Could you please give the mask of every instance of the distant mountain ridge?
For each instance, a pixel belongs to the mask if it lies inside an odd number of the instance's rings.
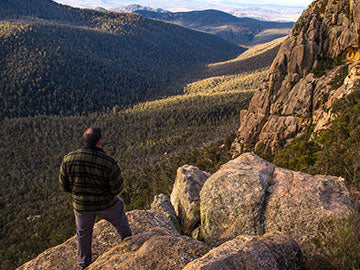
[[[155,12],[160,13],[169,13],[171,12],[160,8],[155,8],[147,7],[136,4],[132,4],[123,7],[113,8],[109,10],[113,11],[128,12],[134,12],[139,10],[143,10]]]
[[[4,108],[0,114],[0,119],[6,117],[20,117],[42,114],[82,114],[110,109],[115,105],[126,106],[150,99],[172,95],[180,91],[174,84],[180,76],[190,71],[193,67],[220,60],[235,57],[245,50],[217,37],[183,28],[176,25],[148,19],[136,14],[108,12],[73,8],[61,5],[49,0],[2,0],[0,4],[0,41],[2,45],[0,57],[0,86],[3,90],[0,94],[0,105]]]
[[[173,13],[169,12],[164,14],[156,14],[155,12],[147,10],[138,10],[135,12],[145,16],[168,21],[175,22],[184,26],[189,27],[194,27],[217,26],[222,25],[228,23],[234,24],[238,24],[242,26],[249,26],[249,25],[263,29],[276,28],[285,28],[292,27],[293,23],[286,23],[272,22],[262,21],[250,18],[241,18],[237,17],[225,12],[217,10],[211,9],[207,9],[209,10],[204,10],[184,12],[177,12]]]
[[[186,1],[166,0],[129,0],[125,1],[101,0],[55,0],[59,3],[84,8],[93,8],[100,6],[108,10],[112,10],[116,8],[122,8],[127,7],[124,5],[132,5],[137,4],[144,7],[161,8],[173,12],[179,12],[211,9],[220,10],[229,13],[238,17],[248,17],[267,21],[290,22],[296,21],[300,16],[304,9],[306,9],[306,4],[299,4],[298,6],[294,6],[289,3],[278,1],[272,4],[262,4],[256,1],[258,3],[250,3],[250,1],[240,3],[235,1],[204,1],[192,0]],[[307,0],[307,4],[311,4],[311,0]]]
[[[262,21],[250,18],[240,18],[218,10],[206,10],[186,12],[162,13],[146,10],[138,10],[134,12],[146,17],[174,23],[190,29],[211,33],[237,44],[249,44],[254,40],[255,36],[265,30],[274,29],[288,29],[289,32],[294,23],[285,23]],[[289,33],[287,32],[280,31],[271,38],[273,39],[287,35]]]

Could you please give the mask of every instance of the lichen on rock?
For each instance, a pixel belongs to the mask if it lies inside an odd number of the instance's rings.
[[[290,270],[298,270],[302,269],[303,259],[300,248],[297,243],[284,234],[275,233],[262,236],[262,237],[242,235],[221,245],[218,247],[213,249],[208,253],[202,257],[195,260],[187,265],[183,270],[199,270],[203,269],[210,270],[248,270],[246,269],[277,270],[283,269]]]
[[[201,189],[206,181],[210,175],[209,173],[202,171],[198,168],[193,166],[185,165],[178,169],[175,181],[172,192],[170,198],[171,202],[180,221],[181,226],[183,231],[185,235],[191,235],[192,231],[196,228],[200,221],[200,199],[199,194]]]
[[[216,246],[243,234],[252,235],[260,235],[264,233],[283,232],[299,243],[303,250],[316,254],[316,248],[314,244],[318,235],[325,232],[330,234],[334,233],[331,224],[349,216],[354,208],[351,194],[343,179],[339,177],[318,175],[314,176],[276,167],[272,164],[250,153],[245,153],[225,165],[207,180],[201,192],[201,233],[205,241],[212,246]]]
[[[175,211],[173,205],[172,205],[169,197],[163,194],[159,194],[154,196],[154,200],[150,206],[150,210],[153,212],[159,213],[167,217],[172,221],[179,232],[181,232],[181,227]]]
[[[271,177],[275,166],[251,153],[247,153],[242,155],[236,159],[229,162],[222,166],[220,170],[211,176],[206,182],[200,192],[201,204],[201,234],[205,241],[214,247],[241,234],[260,235],[264,233],[263,226],[263,216],[265,208],[265,192],[268,187],[268,181]]]
[[[274,169],[274,183],[269,189],[271,194],[268,199],[265,218],[265,229],[267,232],[276,231],[280,231],[288,235],[299,243],[302,248],[309,254],[315,255],[317,252],[317,248],[314,244],[319,234],[329,233],[333,233],[333,229],[331,224],[349,215],[353,209],[351,194],[342,178],[330,176],[325,176],[319,175],[315,176],[280,168]]]
[[[183,236],[181,237],[168,235],[160,229],[153,229],[145,233],[136,235],[127,239],[122,243],[106,252],[102,255],[91,265],[86,269],[93,270],[97,269],[126,270],[130,269],[145,270],[151,270],[155,269],[162,270],[180,270],[188,263],[201,256],[207,253],[209,250],[208,246],[202,242],[196,240],[189,237]]]

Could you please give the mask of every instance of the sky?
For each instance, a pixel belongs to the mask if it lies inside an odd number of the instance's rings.
[[[107,8],[113,8],[130,4],[134,4],[147,5],[152,7],[157,8],[171,7],[176,9],[176,5],[177,7],[182,8],[192,9],[193,7],[208,6],[228,7],[231,6],[235,8],[238,6],[257,5],[275,5],[289,7],[301,7],[306,8],[308,4],[312,3],[312,0],[250,0],[207,0],[203,1],[197,0],[134,0],[136,1],[128,0],[55,0],[56,2],[68,5],[80,7],[90,7],[101,6]]]
[[[160,8],[174,12],[185,11],[211,9],[215,9],[227,12],[239,17],[252,17],[267,20],[272,20],[295,21],[312,1],[313,0],[55,0],[56,2],[74,7],[89,8],[102,7],[108,9],[112,9],[125,6],[132,4],[137,4],[148,7],[156,8]]]
[[[247,5],[251,4],[260,5],[278,5],[290,7],[306,7],[313,1],[311,0],[262,0],[254,0],[250,1],[246,0],[237,0],[229,1],[223,0],[219,0],[217,1],[207,1],[210,2],[216,2],[220,4],[240,5],[248,4]]]

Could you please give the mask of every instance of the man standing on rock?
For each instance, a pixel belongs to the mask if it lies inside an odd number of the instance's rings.
[[[78,257],[77,261],[80,267],[84,269],[91,264],[92,260],[91,248],[92,242],[92,235],[95,217],[98,216],[110,222],[117,230],[122,240],[126,237],[131,236],[131,232],[124,208],[124,202],[116,195],[122,190],[123,182],[120,169],[116,161],[105,153],[101,148],[101,129],[97,127],[90,127],[83,133],[84,147],[68,154],[64,158],[60,168],[59,181],[62,190],[71,193],[76,224],[78,253]]]

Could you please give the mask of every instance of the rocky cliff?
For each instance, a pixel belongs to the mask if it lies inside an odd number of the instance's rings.
[[[164,195],[156,195],[149,211],[136,210],[126,213],[134,235],[121,241],[114,228],[105,221],[98,222],[94,227],[93,253],[94,261],[87,269],[134,269],[145,270],[161,269],[165,270],[174,269],[244,270],[249,269],[275,270],[284,269],[302,269],[305,255],[309,254],[323,256],[315,244],[321,241],[320,235],[333,236],[333,224],[349,215],[353,210],[351,195],[342,178],[327,176],[313,176],[279,168],[251,153],[246,153],[222,166],[220,170],[211,175],[195,167],[186,165],[178,169],[171,199]],[[22,270],[49,269],[76,269],[76,235],[61,245],[48,249],[37,257],[18,268]],[[187,234],[193,229],[192,237],[180,234],[179,230]]]
[[[235,155],[254,148],[261,151],[276,152],[277,148],[289,142],[294,137],[303,133],[307,127],[312,126],[315,132],[325,127],[332,118],[331,107],[336,100],[359,88],[359,76],[360,6],[360,2],[356,0],[318,0],[313,2],[297,21],[288,37],[283,43],[272,65],[266,80],[262,86],[253,97],[247,110],[241,111],[240,120],[240,126],[233,147]]]

